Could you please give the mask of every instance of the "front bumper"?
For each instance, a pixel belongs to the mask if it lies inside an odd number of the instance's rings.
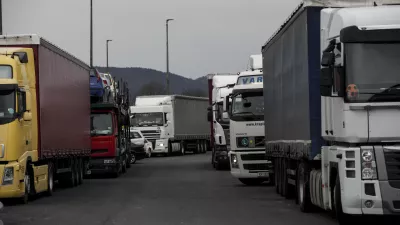
[[[111,173],[116,172],[119,170],[120,164],[118,159],[116,158],[91,158],[89,162],[89,168],[92,174],[95,173]],[[111,160],[115,160],[115,162],[111,162]]]
[[[240,178],[259,178],[268,180],[272,171],[272,163],[260,156],[266,154],[262,151],[256,151],[240,152],[230,151],[228,155],[229,155],[229,161],[231,168],[231,173],[233,177]],[[237,162],[236,167],[232,162],[232,156],[236,156]]]
[[[155,145],[155,149],[154,147],[153,153],[157,154],[160,153],[168,153],[168,139],[158,139],[160,140],[156,140]]]
[[[24,183],[24,175],[21,175],[20,165],[18,163],[14,162],[6,165],[0,165],[0,198],[15,198],[22,197],[24,193],[25,188]],[[4,185],[2,185],[5,167],[13,167],[14,169],[14,179],[12,184]]]

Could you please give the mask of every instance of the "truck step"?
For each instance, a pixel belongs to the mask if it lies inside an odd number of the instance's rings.
[[[289,178],[287,180],[288,184],[295,186],[296,184],[296,180]]]
[[[72,171],[71,168],[60,168],[62,169],[57,169],[57,174],[63,173],[67,173]]]
[[[287,169],[287,174],[289,175],[296,176],[296,170]]]

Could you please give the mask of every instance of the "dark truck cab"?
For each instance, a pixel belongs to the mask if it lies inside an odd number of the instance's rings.
[[[96,103],[91,105],[91,141],[92,145],[90,165],[90,171],[93,173],[111,173],[117,178],[121,173],[125,173],[126,169],[130,167],[131,154],[129,150],[130,148],[130,139],[128,111],[116,104],[108,103]]]

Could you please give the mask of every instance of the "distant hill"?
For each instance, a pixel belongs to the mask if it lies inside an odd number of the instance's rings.
[[[122,68],[110,67],[109,70],[112,76],[117,78],[117,79],[121,78],[128,82],[130,90],[131,97],[136,97],[137,95],[146,94],[148,90],[143,90],[145,89],[154,88],[158,89],[157,93],[153,91],[150,93],[161,94],[165,94],[166,78],[166,73],[152,69],[134,67],[128,68]],[[184,77],[176,74],[170,74],[170,90],[171,94],[180,94],[200,96],[207,96],[207,81],[206,77],[202,77],[194,80],[189,78]],[[106,72],[106,67],[97,67],[100,72]]]

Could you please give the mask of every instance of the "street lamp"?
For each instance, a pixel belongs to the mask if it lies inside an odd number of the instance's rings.
[[[93,0],[90,0],[90,67],[93,68],[93,6],[92,8],[93,4]]]
[[[113,41],[109,39],[110,40],[106,40],[106,61],[107,73],[109,73],[109,52],[108,50],[109,42]]]
[[[166,73],[167,91],[167,95],[171,94],[170,93],[170,89],[169,84],[170,84],[169,79],[169,33],[168,24],[169,22],[175,20],[173,19],[167,19],[166,22],[166,65],[167,69]]]

